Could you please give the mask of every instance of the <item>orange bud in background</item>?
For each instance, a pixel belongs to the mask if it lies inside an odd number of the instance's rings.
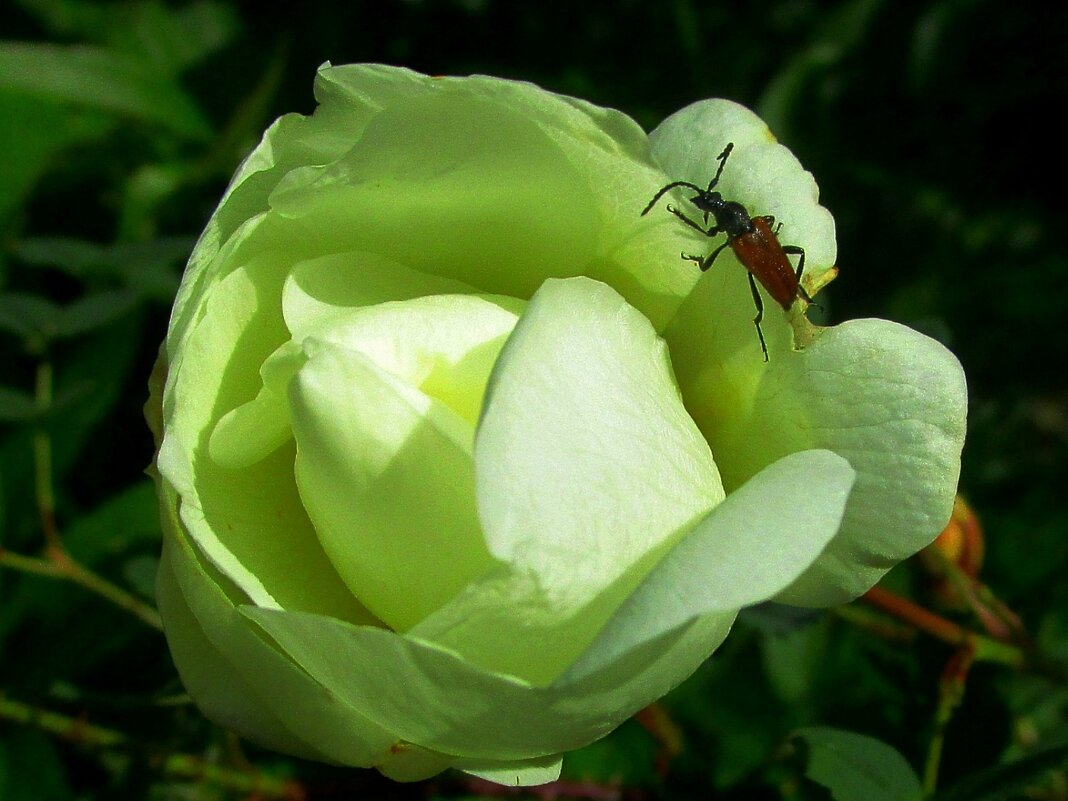
[[[945,575],[944,562],[947,561],[955,565],[965,574],[973,578],[977,577],[982,564],[985,549],[983,531],[979,518],[962,496],[958,495],[955,499],[951,518],[946,527],[930,546],[921,552],[921,558],[926,569],[932,574],[938,576]]]

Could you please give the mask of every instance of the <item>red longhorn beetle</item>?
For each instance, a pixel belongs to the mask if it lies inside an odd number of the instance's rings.
[[[666,193],[675,187],[688,187],[698,192],[689,201],[703,213],[706,226],[711,215],[716,223],[707,229],[669,204],[667,210],[696,230],[710,237],[725,234],[726,240],[705,257],[682,254],[682,258],[696,262],[702,272],[708,270],[723,249],[729,245],[738,260],[748,270],[748,278],[757,313],[754,319],[765,362],[770,360],[760,325],[763,315],[763,303],[754,280],[758,280],[772,298],[787,311],[799,296],[811,304],[811,299],[800,283],[805,261],[805,250],[799,246],[780,244],[776,235],[782,223],[773,230],[774,216],[750,216],[746,208],[739,203],[725,200],[719,192],[714,191],[734,144],[729,142],[717,159],[719,163],[716,173],[705,189],[686,181],[675,181],[660,189],[641,213],[646,215]],[[796,271],[787,257],[789,253],[800,256]]]

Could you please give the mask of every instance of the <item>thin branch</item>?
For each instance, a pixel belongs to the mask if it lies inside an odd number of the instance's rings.
[[[64,546],[56,521],[55,502],[52,471],[52,446],[50,434],[43,425],[34,434],[33,446],[34,458],[35,493],[40,525],[45,543],[44,558],[25,556],[0,548],[0,566],[47,578],[68,580],[100,596],[154,628],[162,631],[162,622],[158,611],[149,604],[74,560]],[[50,363],[44,361],[37,367],[35,401],[41,411],[46,411],[52,402],[52,368]]]
[[[976,661],[997,662],[1020,668],[1027,662],[1027,657],[1020,648],[973,632],[905,598],[875,586],[861,597],[865,602],[906,622],[919,630],[953,646],[973,648]]]
[[[152,753],[143,747],[137,739],[120,731],[91,724],[86,721],[9,699],[0,692],[0,719],[35,727],[57,738],[85,747],[106,750],[115,749],[146,754],[148,764],[169,778],[194,781],[259,798],[280,799],[284,801],[302,801],[306,796],[304,789],[294,781],[268,775],[254,768],[236,769],[216,764],[194,755],[167,753]]]

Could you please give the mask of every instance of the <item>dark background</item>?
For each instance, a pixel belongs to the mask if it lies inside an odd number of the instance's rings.
[[[72,553],[113,581],[149,598],[159,533],[145,469],[153,448],[140,414],[147,380],[184,259],[240,159],[276,115],[313,110],[312,80],[320,62],[379,61],[434,74],[483,73],[526,80],[627,112],[649,130],[667,114],[699,98],[724,96],[754,108],[815,176],[838,227],[840,277],[820,298],[833,322],[862,315],[892,318],[941,339],[960,357],[969,378],[971,410],[961,487],[985,524],[987,554],[983,580],[1016,612],[1048,657],[1068,655],[1068,513],[1063,499],[1068,475],[1068,383],[1062,358],[1068,315],[1068,269],[1064,252],[1064,113],[1068,99],[1068,12],[988,0],[699,2],[527,3],[492,0],[274,4],[17,1],[0,13],[0,39],[40,46],[0,50],[0,546],[22,554],[38,554],[43,544],[33,481],[33,432],[51,433],[59,526]],[[657,766],[657,739],[636,722],[564,762],[572,793],[616,792],[634,798],[822,798],[781,746],[797,725],[829,724],[868,734],[895,746],[922,773],[946,646],[923,637],[902,648],[833,615],[794,619],[776,612],[750,615],[709,665],[662,707],[684,744],[666,772]],[[0,702],[6,697],[129,733],[146,747],[104,750],[0,719],[0,799],[252,798],[252,790],[165,770],[161,754],[188,754],[241,772],[247,768],[234,742],[173,697],[181,691],[160,636],[92,595],[68,584],[0,569]],[[1068,740],[1066,686],[1007,668],[979,664],[946,737],[942,786],[1001,760],[1016,760]],[[485,791],[452,774],[430,783],[395,788],[369,772],[327,769],[247,748],[250,775],[293,776],[310,798],[459,798]],[[41,363],[54,366],[54,405],[46,412],[27,408]],[[922,599],[929,583],[915,565],[898,570],[893,585]],[[1050,799],[1067,797],[1063,780],[1041,772],[1031,779]],[[116,63],[127,93],[85,91],[83,81],[108,86]],[[72,60],[73,47],[88,45],[111,66]]]

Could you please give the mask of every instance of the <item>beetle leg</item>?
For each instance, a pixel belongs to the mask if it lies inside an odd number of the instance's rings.
[[[687,216],[674,206],[668,205],[667,210],[679,219],[694,229],[707,236],[712,237],[718,235],[719,229],[715,226],[707,230],[698,223]]]
[[[698,264],[702,272],[706,271],[711,267],[719,253],[721,252],[730,244],[730,240],[727,240],[716,248]]]
[[[799,255],[799,259],[798,266],[795,273],[798,280],[798,292],[803,299],[812,305],[814,302],[807,292],[800,283],[803,274],[805,263],[805,252],[802,247],[793,245],[785,245],[782,250],[789,255]]]
[[[748,278],[753,298],[757,311],[753,321],[757,331],[765,363],[769,361],[769,355],[760,325],[763,315],[763,303],[758,290],[752,273],[747,273]]]

